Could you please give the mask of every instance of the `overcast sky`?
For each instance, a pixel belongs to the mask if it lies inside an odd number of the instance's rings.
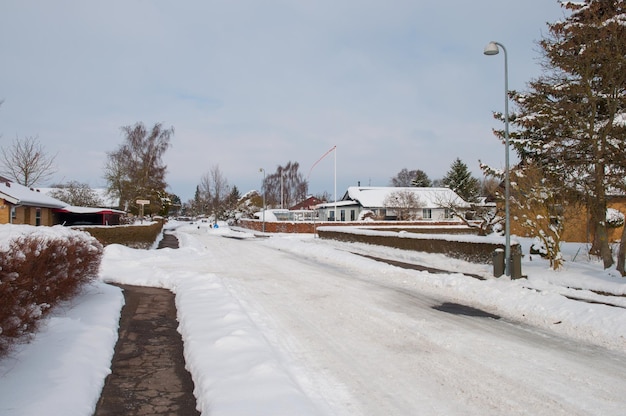
[[[524,89],[528,81],[541,73],[537,42],[547,31],[546,24],[564,17],[557,0],[449,0],[444,2],[420,0],[3,0],[0,4],[0,101],[0,146],[8,146],[15,137],[37,136],[50,154],[57,153],[58,170],[53,182],[81,181],[93,187],[104,186],[103,171],[107,153],[116,149],[123,140],[120,127],[140,122],[150,126],[158,122],[176,130],[166,157],[170,190],[184,201],[191,199],[202,175],[217,164],[231,186],[236,185],[242,193],[260,188],[263,167],[268,174],[290,161],[298,162],[312,194],[335,191],[335,155],[338,197],[351,185],[385,186],[402,168],[424,170],[432,180],[443,177],[457,156],[480,178],[479,159],[496,167],[504,166],[504,147],[490,132],[497,126],[491,112],[504,110],[504,56],[483,56],[484,46],[493,39],[507,46],[510,89]],[[336,144],[337,149],[311,170],[315,162]]]

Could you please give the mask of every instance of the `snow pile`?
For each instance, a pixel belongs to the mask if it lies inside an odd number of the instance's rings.
[[[349,244],[318,239],[308,235],[276,235],[269,238],[238,242],[240,249],[218,260],[212,253],[216,245],[224,245],[223,237],[252,238],[251,234],[239,233],[223,225],[216,229],[203,224],[170,224],[179,239],[181,249],[140,250],[114,245],[106,247],[100,274],[102,281],[167,288],[175,293],[186,362],[194,381],[198,407],[206,415],[278,415],[359,414],[357,401],[333,397],[344,395],[343,387],[322,375],[310,376],[280,345],[289,341],[291,335],[274,333],[263,311],[248,303],[255,293],[242,294],[240,284],[225,276],[246,254],[246,244],[263,245],[267,258],[259,259],[257,270],[241,269],[247,279],[269,279],[286,256],[306,259],[308,263],[328,265],[326,270],[349,270],[353,276],[362,276],[364,282],[374,276],[402,288],[481,309],[517,322],[523,322],[569,336],[573,340],[584,340],[611,348],[621,354],[626,353],[626,300],[605,294],[626,295],[626,284],[613,269],[603,271],[600,263],[578,255],[579,245],[563,246],[567,261],[564,271],[553,272],[539,256],[525,256],[522,270],[529,278],[512,281],[505,278],[493,279],[491,266],[472,264],[438,255],[412,252],[362,244]],[[54,311],[32,343],[18,346],[12,355],[0,361],[0,412],[3,416],[43,414],[92,415],[109,366],[117,336],[119,313],[124,299],[119,289],[100,282],[89,285],[79,298]],[[369,259],[357,254],[371,255],[448,270],[447,274],[434,274],[403,269]],[[430,330],[428,321],[420,318],[414,322],[424,335],[437,342],[445,336]],[[320,319],[334,318],[335,309],[319,310]],[[322,383],[319,396],[311,395],[311,384]],[[461,274],[470,273],[483,276],[485,281]],[[493,414],[494,409],[484,407],[484,414]],[[520,239],[520,243],[530,245],[533,241]],[[460,350],[465,340],[457,339]],[[450,338],[447,348],[454,346]]]

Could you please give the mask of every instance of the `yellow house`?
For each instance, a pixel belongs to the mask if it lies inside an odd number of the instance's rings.
[[[34,188],[29,188],[0,177],[0,224],[25,224],[38,226],[41,225],[55,225],[57,222],[54,210],[68,206],[65,202],[58,200],[47,195]]]
[[[568,242],[574,242],[589,243],[593,241],[593,236],[594,232],[590,216],[587,205],[582,202],[575,204],[571,204],[563,214],[563,231],[561,237],[561,241]],[[612,208],[626,215],[626,196],[616,195],[607,197],[607,208]],[[529,232],[516,220],[512,218],[511,225],[511,234],[523,237],[527,237]],[[623,226],[608,229],[608,234],[609,242],[619,242],[622,234]],[[503,206],[501,211],[504,212]]]

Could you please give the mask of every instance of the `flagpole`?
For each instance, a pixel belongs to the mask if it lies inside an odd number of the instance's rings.
[[[334,194],[335,204],[334,211],[335,209],[334,217],[336,222],[337,220],[337,156],[336,145],[334,148]]]

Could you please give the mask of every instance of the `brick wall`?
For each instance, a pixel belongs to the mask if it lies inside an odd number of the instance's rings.
[[[370,221],[356,222],[301,222],[279,221],[273,222],[265,221],[265,232],[272,233],[316,233],[317,228],[323,226],[348,226],[352,227],[357,226],[366,227],[393,227],[393,230],[397,231],[403,227],[413,227],[417,226],[426,227],[432,227],[423,231],[429,233],[436,232],[437,227],[461,227],[456,230],[447,228],[445,233],[469,233],[476,234],[475,230],[464,227],[458,222],[437,222],[429,221],[407,222],[384,221],[374,222]],[[240,219],[236,226],[261,232],[263,228],[263,221],[251,219]]]

